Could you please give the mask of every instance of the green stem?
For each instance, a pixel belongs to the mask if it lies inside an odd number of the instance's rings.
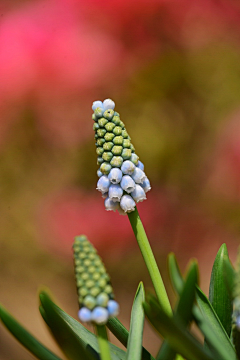
[[[145,262],[153,284],[159,303],[162,309],[170,316],[172,315],[172,311],[171,307],[166,291],[162,278],[155,259],[150,245],[142,223],[138,212],[136,207],[133,212],[128,213],[129,219],[140,249]]]
[[[104,325],[96,325],[96,329],[98,340],[100,352],[101,360],[111,360],[110,351],[109,346],[107,333],[106,326]]]

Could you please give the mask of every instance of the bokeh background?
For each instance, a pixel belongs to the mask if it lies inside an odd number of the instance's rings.
[[[201,286],[207,292],[211,268],[217,250],[223,242],[227,243],[231,259],[235,261],[240,234],[240,6],[236,0],[35,0],[1,0],[0,5],[0,276],[0,300],[27,328],[52,349],[56,349],[38,312],[38,290],[43,286],[49,287],[60,305],[76,319],[78,307],[74,281],[71,247],[74,235],[85,233],[98,249],[111,275],[117,298],[121,305],[120,319],[128,328],[131,305],[138,283],[142,278],[148,288],[151,284],[127,218],[105,212],[101,195],[96,191],[97,167],[91,116],[91,101],[110,97],[114,100],[151,181],[152,188],[147,201],[139,205],[139,210],[173,303],[174,299],[167,272],[166,259],[169,252],[174,250],[183,271],[190,257],[198,257],[201,273]],[[1,326],[0,331],[0,360],[32,359]],[[157,351],[159,342],[147,324],[144,345],[151,351]]]

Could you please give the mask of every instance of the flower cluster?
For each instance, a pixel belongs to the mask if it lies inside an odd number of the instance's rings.
[[[73,246],[74,252],[75,274],[78,293],[78,298],[80,309],[78,315],[81,322],[90,322],[98,324],[103,324],[107,323],[109,317],[117,316],[119,309],[119,305],[114,299],[113,289],[110,282],[110,278],[106,271],[101,259],[97,254],[96,250],[84,235],[76,236]]]
[[[135,152],[135,149],[131,142],[131,139],[126,130],[123,122],[122,122],[118,113],[114,111],[115,104],[111,99],[107,99],[102,102],[98,101],[93,102],[92,108],[94,112],[92,117],[94,121],[93,130],[95,131],[96,147],[98,158],[97,162],[100,167],[97,172],[99,179],[97,184],[97,188],[105,199],[105,207],[108,212],[110,210],[117,211],[122,215],[135,210],[136,203],[146,199],[146,194],[151,188],[150,183],[144,172],[144,166]]]

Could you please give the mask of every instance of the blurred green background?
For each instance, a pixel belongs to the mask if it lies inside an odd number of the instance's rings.
[[[55,350],[55,346],[49,336],[38,311],[37,294],[41,286],[48,286],[64,310],[76,318],[78,308],[74,281],[71,246],[75,235],[85,233],[98,249],[111,275],[116,295],[121,305],[120,319],[128,328],[131,305],[138,283],[142,279],[148,288],[151,284],[127,218],[106,212],[100,194],[96,191],[97,167],[91,116],[91,105],[94,100],[112,98],[126,126],[152,185],[147,201],[139,205],[139,211],[173,302],[174,298],[169,282],[166,263],[167,253],[175,251],[183,271],[190,257],[195,257],[199,260],[202,288],[207,292],[211,269],[216,252],[223,242],[227,243],[231,260],[235,261],[240,232],[239,219],[240,213],[240,7],[237,1],[140,0],[136,1],[36,0],[31,2],[25,1],[2,1],[0,5],[0,253],[0,301],[44,343]],[[32,358],[0,327],[0,360]],[[159,344],[147,324],[144,345],[151,351],[157,351]]]

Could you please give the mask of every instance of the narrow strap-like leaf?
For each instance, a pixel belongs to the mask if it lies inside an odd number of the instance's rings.
[[[229,337],[231,333],[232,313],[233,309],[232,301],[227,288],[224,276],[224,263],[227,262],[229,263],[229,259],[226,244],[223,244],[220,248],[216,256],[213,266],[212,270],[211,277],[209,292],[209,300],[225,330]]]
[[[127,347],[127,345],[129,333],[128,331],[120,321],[116,318],[110,318],[107,324],[106,324],[109,329],[122,344],[126,347]],[[153,356],[143,347],[142,348],[142,360],[155,360]]]
[[[51,301],[50,297],[44,292],[40,293],[40,299],[42,307],[44,311],[43,317],[47,324],[50,328],[55,338],[59,345],[65,353],[70,359],[76,360],[81,359],[79,353],[82,349],[83,346],[89,356],[93,356],[95,359],[99,359],[99,347],[98,342],[96,336],[85,328],[81,323],[74,319],[66,313]],[[111,356],[112,360],[125,360],[126,355],[125,351],[110,343],[109,342]],[[72,356],[71,359],[68,353],[72,354],[73,350],[72,351],[73,346],[75,349],[75,351]]]
[[[172,284],[178,295],[179,294],[183,291],[182,290],[184,285],[184,280],[181,274],[176,258],[174,253],[170,253],[168,257],[169,273],[171,281]]]
[[[60,358],[49,350],[35,338],[24,328],[10,315],[4,307],[0,305],[0,317],[3,323],[6,327],[19,342],[36,357],[41,360],[60,360]]]
[[[49,327],[54,338],[61,349],[70,360],[77,360],[75,359],[84,360],[93,360],[100,359],[97,352],[89,346],[87,349],[87,344],[83,341],[78,341],[78,339],[69,336],[68,332],[66,332],[66,337],[64,338],[61,330],[56,325],[52,323],[52,319],[48,317],[43,307],[44,306],[39,305],[39,310],[44,320]],[[61,326],[59,323],[59,327]]]
[[[127,353],[126,360],[141,360],[142,356],[142,339],[143,335],[144,317],[144,312],[142,304],[145,300],[145,296],[143,284],[144,283],[140,282],[135,296],[131,313],[130,329],[129,334],[127,348]]]
[[[155,299],[150,297],[148,302],[143,304],[145,312],[149,320],[156,330],[162,335],[175,350],[178,353],[188,360],[213,360],[213,358],[208,350],[203,348],[200,342],[182,325],[180,321],[172,317],[167,316],[160,308]]]
[[[197,311],[194,312],[197,321],[202,329],[205,336],[206,341],[211,348],[215,350],[215,354],[222,357],[221,358],[228,360],[236,359],[236,354],[232,344],[227,334],[216,313],[208,299],[206,295],[202,292],[200,288],[197,287],[197,291],[196,295],[197,303],[201,311],[201,315],[204,317],[200,321],[196,315],[198,315]],[[204,326],[202,327],[203,322],[207,322],[211,326],[212,331],[207,331],[207,335],[204,331]]]
[[[184,286],[179,299],[178,303],[174,312],[174,317],[179,318],[186,327],[192,318],[192,309],[195,298],[195,286],[198,281],[198,264],[194,261],[190,263]],[[172,360],[176,358],[176,353],[167,342],[164,342],[157,356],[157,360]]]
[[[205,294],[204,295],[201,290],[197,292],[197,297],[199,308],[195,304],[193,307],[193,313],[194,319],[197,323],[200,329],[204,335],[212,351],[214,351],[215,356],[218,356],[218,360],[223,359],[229,360],[237,358],[231,342],[216,314]],[[172,283],[176,291],[180,294],[184,285],[184,281],[181,274],[174,254],[170,254],[169,259],[169,268],[171,276]]]

